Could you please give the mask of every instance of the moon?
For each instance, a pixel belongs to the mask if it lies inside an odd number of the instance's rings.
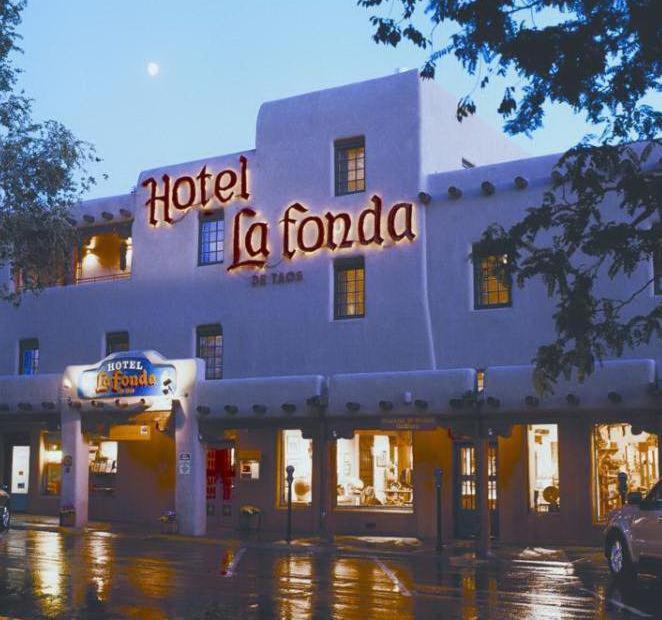
[[[160,70],[158,63],[154,62],[148,62],[147,67],[147,72],[150,77],[155,77],[159,74]]]

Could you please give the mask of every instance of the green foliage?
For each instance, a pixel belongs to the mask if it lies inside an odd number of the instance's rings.
[[[632,303],[645,291],[650,291],[654,280],[627,279],[653,256],[662,256],[660,232],[662,181],[660,132],[662,113],[645,104],[645,97],[660,90],[662,51],[657,4],[651,0],[530,0],[485,1],[481,0],[359,0],[358,6],[388,11],[387,16],[371,15],[375,42],[395,46],[406,40],[428,53],[420,75],[432,79],[441,59],[452,54],[471,75],[479,74],[481,89],[498,79],[505,87],[497,111],[503,117],[507,134],[531,133],[543,126],[546,105],[565,103],[595,126],[597,135],[591,135],[562,155],[552,172],[553,183],[540,204],[529,209],[522,220],[507,230],[495,223],[484,232],[478,251],[497,244],[508,247],[510,260],[498,276],[512,278],[521,287],[531,280],[543,280],[554,303],[555,341],[540,346],[534,358],[534,382],[539,392],[550,390],[561,375],[585,380],[603,358],[622,355],[625,349],[647,344],[662,334],[662,306]],[[459,122],[477,110],[472,97],[461,98],[456,115]],[[441,24],[451,33],[443,46],[434,46]],[[609,297],[600,281],[611,279],[620,297]],[[420,22],[429,25],[429,34],[424,34]],[[401,4],[398,18],[392,17],[396,6]]]
[[[0,268],[9,266],[14,274],[20,275],[21,287],[16,289],[12,283],[4,283],[0,289],[0,298],[18,303],[26,291],[37,292],[45,286],[61,279],[71,261],[71,248],[75,246],[75,230],[66,219],[70,208],[95,180],[85,174],[85,165],[97,159],[91,146],[77,139],[61,124],[52,120],[37,123],[31,116],[31,100],[22,92],[16,92],[17,80],[20,70],[13,65],[13,56],[21,50],[16,46],[20,36],[17,32],[26,0],[4,0],[0,5]]]

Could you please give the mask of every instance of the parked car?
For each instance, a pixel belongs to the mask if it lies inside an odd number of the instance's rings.
[[[6,531],[9,527],[11,518],[10,496],[5,489],[6,487],[0,489],[0,532]]]
[[[653,573],[662,576],[662,479],[651,490],[644,499],[639,492],[631,493],[627,496],[627,505],[611,513],[605,532],[605,554],[612,574],[619,578],[634,578],[638,572]]]

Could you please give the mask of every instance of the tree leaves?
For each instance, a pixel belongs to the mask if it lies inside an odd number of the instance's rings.
[[[70,208],[95,180],[84,172],[86,164],[98,160],[91,145],[77,139],[66,127],[55,121],[35,122],[31,115],[31,100],[22,93],[13,92],[19,70],[12,63],[13,55],[20,51],[16,44],[19,37],[16,29],[20,23],[25,0],[11,0],[0,3],[0,267],[9,265],[20,284],[17,288],[13,282],[4,282],[0,288],[0,298],[18,304],[26,291],[38,292],[44,287],[61,280],[64,272],[69,270],[72,249],[75,245],[75,231],[66,219]]]
[[[573,0],[402,0],[389,3],[388,29],[381,33],[395,46],[402,41],[401,33],[409,28],[417,7],[424,9],[431,32],[444,22],[454,27],[446,42],[435,48],[421,31],[414,42],[427,39],[429,52],[420,76],[433,79],[440,60],[452,53],[470,75],[481,71],[480,89],[499,78],[506,82],[503,96],[497,108],[508,134],[531,134],[543,126],[548,104],[565,103],[596,126],[596,135],[589,136],[561,156],[552,173],[552,182],[539,204],[528,209],[520,221],[506,229],[496,223],[486,229],[476,251],[500,244],[511,248],[508,264],[499,267],[522,288],[532,280],[542,280],[554,305],[555,341],[541,345],[534,357],[534,385],[541,391],[551,390],[560,376],[586,378],[604,357],[615,356],[660,337],[662,305],[637,303],[638,298],[653,285],[654,278],[640,280],[654,256],[662,271],[662,204],[662,150],[659,138],[662,127],[662,114],[645,103],[645,96],[660,89],[662,50],[657,3],[652,0],[577,2]],[[470,95],[460,99],[455,116],[459,122],[477,110]],[[358,4],[374,11],[384,6],[381,1],[365,0]],[[400,19],[391,17],[400,3]],[[618,298],[608,291],[618,290]]]

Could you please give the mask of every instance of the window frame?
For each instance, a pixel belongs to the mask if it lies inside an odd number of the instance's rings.
[[[311,508],[313,504],[315,485],[315,442],[313,438],[304,436],[304,429],[300,428],[279,428],[276,433],[277,449],[278,475],[276,476],[277,488],[277,508],[282,509],[287,507],[286,458],[286,448],[285,443],[287,431],[300,431],[302,440],[309,442],[311,451],[310,458],[311,469],[310,476],[310,501],[297,501],[295,497],[294,486],[294,482],[297,476],[296,468],[294,472],[295,477],[293,481],[292,498],[292,505],[293,509],[304,509]]]
[[[546,517],[552,515],[558,515],[562,512],[561,455],[561,425],[557,422],[545,423],[534,423],[525,425],[526,437],[527,481],[527,508],[529,513],[538,517]],[[557,446],[555,467],[558,477],[558,483],[559,497],[556,510],[536,510],[538,505],[544,505],[548,506],[553,505],[545,500],[535,505],[533,499],[532,486],[534,482],[531,476],[531,460],[532,454],[535,450],[535,446],[531,442],[531,438],[535,433],[535,427],[552,427],[556,427]]]
[[[482,290],[483,274],[482,261],[494,257],[506,256],[508,259],[510,255],[507,248],[495,246],[489,250],[479,251],[475,243],[472,247],[473,298],[473,306],[474,310],[486,310],[501,308],[509,308],[513,306],[513,287],[512,278],[506,283],[508,288],[508,301],[501,303],[482,303]]]
[[[39,373],[40,351],[39,338],[31,338],[19,339],[19,345],[18,374],[21,376],[32,376]],[[29,351],[36,351],[36,355],[33,355],[31,365],[32,372],[26,373],[24,363],[24,354]]]
[[[365,318],[366,314],[366,277],[365,260],[364,256],[356,256],[334,259],[333,264],[333,320],[336,321],[359,319]],[[346,271],[359,269],[357,268],[362,268],[363,274],[362,303],[362,314],[339,314],[339,309],[341,305],[339,301],[339,274]],[[348,305],[345,299],[344,306]]]
[[[114,353],[122,352],[130,350],[130,341],[129,332],[126,330],[118,330],[120,331],[106,332],[105,336],[106,350],[106,356],[110,355]],[[117,344],[120,340],[120,338],[126,336],[126,349],[119,349],[111,350],[111,346],[113,343]]]
[[[221,323],[215,323],[211,324],[207,324],[196,326],[196,357],[203,360],[205,363],[205,380],[219,380],[223,378],[224,348],[224,337],[222,325]],[[201,338],[206,337],[216,337],[221,336],[220,353],[220,372],[219,376],[209,376],[207,359],[201,355]]]
[[[342,196],[366,192],[366,158],[365,135],[360,135],[347,138],[334,140],[334,196]],[[343,171],[342,163],[346,164],[350,159],[341,156],[351,149],[362,148],[363,150],[363,185],[361,189],[349,190],[348,167]],[[341,177],[345,176],[344,185],[341,185]]]
[[[214,211],[202,211],[199,216],[198,233],[198,240],[197,263],[199,267],[224,263],[225,245],[225,218],[224,209],[221,208]],[[214,224],[218,225],[218,222],[223,222],[222,249],[220,252],[220,260],[208,261],[203,261],[203,231],[205,224]],[[218,228],[216,233],[218,237]],[[217,237],[216,243],[219,242]],[[213,253],[218,254],[218,252]]]

